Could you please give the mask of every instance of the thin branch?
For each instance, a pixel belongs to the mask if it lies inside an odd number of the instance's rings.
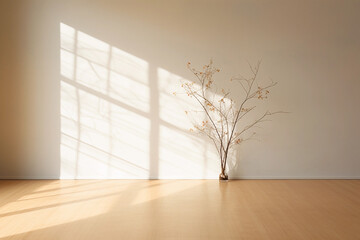
[[[264,87],[257,86],[257,90],[253,90],[256,81],[258,77],[261,61],[254,66],[248,63],[252,76],[247,78],[241,76],[231,78],[230,81],[237,81],[246,95],[237,106],[230,96],[230,91],[221,90],[221,94],[218,94],[218,90],[214,81],[213,75],[221,70],[214,68],[211,62],[203,67],[203,71],[199,71],[187,64],[189,69],[195,76],[200,85],[195,87],[193,83],[184,83],[182,86],[188,96],[195,98],[203,110],[192,112],[203,113],[204,111],[206,118],[210,121],[204,120],[201,126],[194,125],[197,130],[204,134],[212,140],[220,157],[221,167],[223,172],[226,167],[229,149],[234,143],[238,144],[251,139],[255,134],[247,138],[242,138],[242,135],[250,129],[265,121],[268,121],[267,117],[271,115],[284,112],[271,112],[267,111],[253,122],[245,127],[239,132],[235,131],[240,121],[251,112],[255,109],[255,106],[245,108],[250,100],[255,98],[262,99],[266,99],[269,92],[269,88],[273,87],[278,83],[272,82]],[[214,101],[221,95],[219,103]],[[208,92],[213,95],[208,97]],[[230,99],[229,103],[226,99]]]

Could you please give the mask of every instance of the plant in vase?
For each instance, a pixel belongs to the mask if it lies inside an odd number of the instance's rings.
[[[198,104],[201,109],[184,111],[187,115],[198,114],[202,114],[203,119],[199,121],[194,121],[194,127],[189,130],[192,132],[197,132],[206,135],[213,143],[220,157],[220,165],[221,169],[219,177],[220,180],[228,180],[227,167],[228,156],[233,147],[253,138],[257,132],[251,131],[261,123],[269,119],[267,118],[273,114],[282,113],[279,111],[275,112],[265,111],[246,124],[239,124],[244,123],[250,112],[254,112],[256,105],[255,100],[267,100],[271,88],[278,83],[272,82],[264,86],[258,85],[257,81],[260,65],[260,61],[254,66],[249,65],[251,72],[251,77],[233,77],[229,81],[239,83],[243,92],[243,96],[237,96],[235,100],[229,90],[221,89],[220,92],[215,83],[214,75],[221,70],[213,66],[212,59],[210,63],[206,65],[200,70],[193,68],[189,61],[187,67],[195,76],[196,82],[189,82],[182,80],[181,86],[189,97],[194,99]]]

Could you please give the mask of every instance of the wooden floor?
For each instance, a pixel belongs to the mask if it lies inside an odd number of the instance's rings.
[[[0,239],[28,239],[41,240],[84,239],[89,240],[136,239],[256,239],[293,240],[297,239],[316,240],[346,239],[353,240],[360,239],[360,180],[240,180],[220,183],[216,180],[58,180],[45,180],[15,181],[1,180],[0,185]]]

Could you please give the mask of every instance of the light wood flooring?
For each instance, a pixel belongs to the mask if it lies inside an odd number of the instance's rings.
[[[137,239],[238,239],[250,240],[255,239],[294,240],[298,239],[317,240],[347,239],[352,240],[360,239],[360,180],[241,180],[225,182],[213,180],[12,180],[0,180],[0,239],[69,240],[83,239],[88,240]]]

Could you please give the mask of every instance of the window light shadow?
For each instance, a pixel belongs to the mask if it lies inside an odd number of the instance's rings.
[[[162,68],[65,24],[61,22],[60,26],[61,102],[61,163],[60,178],[65,179],[137,179],[160,178],[217,178],[217,171],[216,152],[210,142],[188,131],[190,127],[188,118],[184,113],[185,109],[194,108],[196,103],[188,99],[171,95],[179,86],[180,77]]]
[[[188,196],[200,191],[196,189],[205,182],[200,180],[195,182],[172,180],[166,180],[160,184],[158,181],[129,180],[121,180],[121,182],[114,180],[101,183],[103,187],[95,191],[86,191],[89,186],[85,185],[65,196],[46,193],[47,199],[29,199],[29,203],[24,204],[23,202],[14,202],[6,208],[0,208],[0,223],[4,228],[0,228],[0,239],[5,239],[10,236],[14,238],[23,238],[31,233],[31,238],[37,238],[35,234],[39,233],[44,237],[50,237],[54,234],[60,234],[57,230],[75,226],[79,223],[87,225],[89,220],[105,220],[99,223],[107,223],[106,217],[116,217],[123,226],[132,215],[137,216],[139,212],[144,215],[149,208],[160,203],[166,199],[172,201],[178,194]],[[15,221],[23,227],[15,229],[10,227]],[[61,231],[61,238],[65,237],[67,231]],[[81,231],[85,236],[87,231]],[[31,224],[28,219],[32,219]],[[18,207],[22,205],[22,209]],[[77,212],[73,211],[77,208]],[[89,238],[96,239],[91,236]]]

